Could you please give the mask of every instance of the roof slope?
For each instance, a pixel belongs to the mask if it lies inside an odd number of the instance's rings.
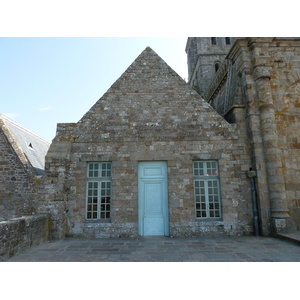
[[[38,176],[42,175],[44,170],[45,162],[45,157],[50,146],[50,143],[28,130],[1,114],[0,113],[0,118],[5,125],[5,128],[2,128],[7,137],[23,164],[29,162]]]
[[[233,128],[172,69],[148,46],[110,88],[83,117],[76,126],[72,125],[62,124],[57,139],[65,138],[68,131],[78,142],[117,141],[178,140],[214,139],[221,135],[223,136],[235,134]]]

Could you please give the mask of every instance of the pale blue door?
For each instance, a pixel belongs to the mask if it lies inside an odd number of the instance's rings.
[[[169,236],[168,204],[168,193],[167,186],[168,188],[167,173],[167,162],[140,162],[138,171],[139,173],[139,234],[143,236]]]

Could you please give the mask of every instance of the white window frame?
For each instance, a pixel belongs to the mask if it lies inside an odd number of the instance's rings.
[[[222,219],[221,202],[220,184],[218,162],[215,160],[203,161],[205,160],[193,161],[194,188],[195,215],[196,219]]]
[[[86,198],[86,206],[85,217],[87,221],[102,220],[110,220],[111,216],[111,200],[112,182],[111,178],[112,170],[112,162],[89,162],[87,165],[87,175]]]

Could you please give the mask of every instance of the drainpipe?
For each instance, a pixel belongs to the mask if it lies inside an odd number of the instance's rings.
[[[255,236],[259,236],[259,227],[258,212],[257,197],[255,180],[256,174],[256,173],[251,167],[247,173],[247,177],[250,178],[251,182],[251,195],[252,199],[253,215],[254,234]]]

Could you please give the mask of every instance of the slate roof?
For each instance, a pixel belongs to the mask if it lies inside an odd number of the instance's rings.
[[[20,156],[18,152],[20,151],[23,153],[34,170],[37,176],[41,176],[43,174],[45,165],[45,157],[50,146],[50,143],[32,132],[16,123],[0,113],[0,118],[6,126],[5,134],[10,136],[7,136],[8,140],[14,142],[14,146],[18,148],[16,152]]]

